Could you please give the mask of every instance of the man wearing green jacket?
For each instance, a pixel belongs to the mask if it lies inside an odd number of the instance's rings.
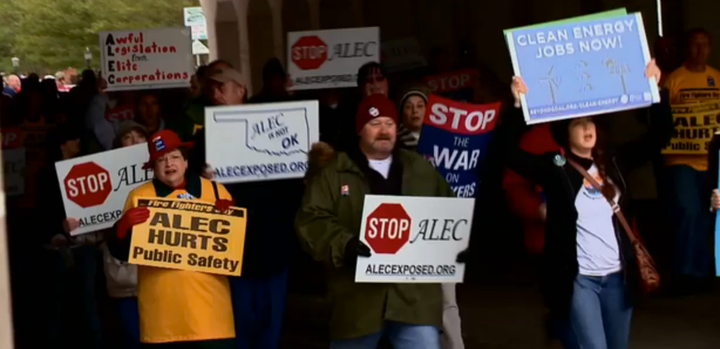
[[[449,186],[427,161],[415,153],[395,148],[398,114],[394,104],[383,95],[376,94],[365,98],[359,105],[356,116],[356,129],[360,137],[359,148],[340,153],[309,181],[302,206],[296,218],[296,226],[302,247],[315,259],[325,263],[328,275],[330,296],[333,306],[331,324],[331,348],[375,348],[381,336],[385,333],[396,349],[440,349],[439,329],[442,323],[442,294],[440,284],[394,284],[354,283],[354,270],[357,258],[369,257],[372,251],[358,240],[365,194],[419,196],[454,196]]]

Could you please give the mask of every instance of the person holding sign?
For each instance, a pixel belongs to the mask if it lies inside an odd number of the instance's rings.
[[[640,139],[625,144],[611,153],[603,144],[593,119],[588,117],[559,121],[551,123],[551,134],[562,150],[537,156],[516,148],[507,159],[509,168],[541,185],[547,200],[546,236],[541,269],[546,300],[556,318],[569,320],[563,341],[566,348],[624,349],[628,347],[632,310],[641,286],[640,270],[631,235],[619,213],[618,201],[628,193],[622,174],[644,163],[667,143],[673,131],[672,119],[667,94],[663,92],[663,104],[654,104],[648,110],[653,119],[647,134]],[[520,94],[528,91],[521,77],[514,77],[512,87],[518,107]],[[652,60],[644,73],[659,80],[660,71]]]
[[[229,284],[226,276],[200,272],[144,266],[138,266],[138,298],[140,318],[140,334],[142,343],[156,345],[161,344],[186,348],[233,348],[235,333]],[[233,203],[231,196],[223,186],[187,172],[188,164],[187,153],[192,144],[181,142],[177,134],[167,129],[153,134],[148,143],[150,159],[146,166],[153,166],[155,178],[135,189],[129,194],[122,217],[116,224],[116,237],[109,242],[110,253],[117,259],[127,261],[129,257],[132,228],[147,221],[151,217],[148,207],[135,207],[137,198],[162,198],[183,199],[213,203],[221,212],[225,212]]]
[[[675,151],[665,155],[666,170],[668,175],[668,207],[675,236],[675,250],[673,270],[677,279],[673,284],[681,293],[695,291],[709,285],[710,268],[712,255],[709,248],[713,217],[708,211],[705,194],[710,190],[708,170],[708,149],[702,145],[709,143],[719,126],[715,119],[720,101],[720,72],[707,64],[711,54],[711,38],[709,33],[702,29],[696,29],[689,32],[686,37],[686,59],[683,65],[670,74],[664,86],[670,91],[670,97],[672,105],[689,106],[695,110],[691,113],[675,116],[678,132],[674,139],[683,144],[698,144],[697,148],[688,147],[683,151]],[[701,110],[705,110],[704,116]]]
[[[396,148],[398,115],[395,105],[383,94],[372,94],[359,104],[356,116],[356,130],[360,137],[359,144],[347,152],[341,152],[312,178],[307,179],[309,183],[300,209],[296,218],[296,228],[302,247],[315,259],[325,263],[329,277],[329,290],[333,305],[331,324],[331,348],[375,348],[382,335],[387,334],[395,349],[440,349],[439,329],[442,324],[442,290],[439,284],[354,283],[354,272],[357,258],[370,256],[371,248],[358,241],[365,194],[454,197],[448,185],[429,163],[416,153]]]

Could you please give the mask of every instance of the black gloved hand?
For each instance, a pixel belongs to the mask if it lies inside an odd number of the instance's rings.
[[[345,247],[345,260],[347,265],[355,265],[358,257],[371,257],[372,255],[370,248],[366,245],[363,242],[359,241],[359,237],[354,237],[348,241]]]
[[[462,264],[463,264],[467,263],[469,256],[469,252],[467,248],[459,253],[458,254],[456,258],[456,262]]]

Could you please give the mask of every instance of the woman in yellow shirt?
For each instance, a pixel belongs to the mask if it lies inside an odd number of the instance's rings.
[[[140,318],[140,335],[143,346],[150,348],[235,348],[235,335],[231,300],[228,280],[225,276],[189,271],[143,266],[138,266],[138,298]],[[149,211],[146,207],[134,207],[135,197],[160,197],[189,199],[213,203],[223,211],[233,204],[232,198],[224,187],[187,171],[188,165],[187,153],[192,144],[181,142],[177,134],[169,130],[162,130],[151,136],[148,143],[150,160],[145,166],[154,168],[155,178],[132,191],[127,199],[123,216],[116,225],[116,239],[109,245],[112,255],[121,260],[127,260],[130,247],[130,236],[133,226],[145,222],[149,217]]]

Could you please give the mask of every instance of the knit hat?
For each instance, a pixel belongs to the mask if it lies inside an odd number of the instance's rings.
[[[132,120],[126,120],[121,123],[118,128],[118,131],[115,138],[113,142],[113,148],[118,148],[122,147],[122,139],[124,136],[132,131],[136,131],[138,133],[142,135],[147,139],[149,138],[149,134],[144,126]]]
[[[406,91],[399,100],[398,108],[402,114],[403,107],[408,98],[412,96],[419,96],[425,101],[426,105],[428,101],[429,89],[424,86],[413,86]]]
[[[398,112],[393,102],[385,96],[381,94],[374,94],[364,98],[358,107],[356,115],[356,132],[359,134],[367,123],[378,117],[388,117],[394,120],[397,125],[398,121]]]

